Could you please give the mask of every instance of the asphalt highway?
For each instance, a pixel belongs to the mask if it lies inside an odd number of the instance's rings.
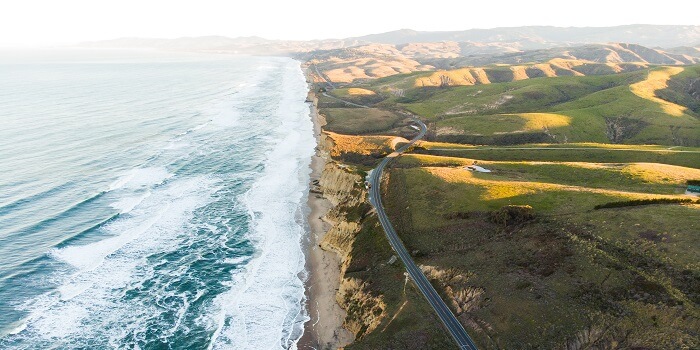
[[[405,266],[410,277],[435,311],[446,328],[457,344],[460,350],[476,350],[477,348],[466,331],[415,263],[397,234],[388,218],[382,205],[380,187],[382,173],[387,164],[404,152],[417,141],[424,137],[427,130],[426,124],[416,119],[415,122],[420,126],[420,133],[407,144],[401,147],[383,159],[380,163],[372,172],[369,180],[370,186],[370,202],[375,208],[379,219],[387,237],[392,247]]]

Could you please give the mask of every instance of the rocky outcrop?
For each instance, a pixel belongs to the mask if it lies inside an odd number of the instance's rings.
[[[356,278],[344,278],[341,283],[337,296],[337,302],[347,311],[347,317],[344,326],[354,334],[356,338],[360,338],[376,329],[386,315],[386,304],[381,296],[376,296],[369,292],[366,283]]]
[[[333,251],[341,257],[342,265],[344,271],[350,257],[349,253],[351,250],[355,235],[360,231],[361,227],[358,223],[353,222],[339,221],[327,232],[320,246],[325,250]]]
[[[420,267],[423,272],[433,284],[438,285],[444,295],[446,301],[454,311],[459,320],[465,324],[478,331],[487,332],[492,329],[491,325],[477,317],[474,313],[481,308],[481,306],[484,301],[484,289],[474,286],[470,284],[471,275],[461,273],[455,269],[442,269],[438,267],[421,265]]]
[[[336,207],[342,204],[345,206],[352,206],[365,201],[367,192],[362,189],[362,184],[364,180],[362,176],[348,171],[347,167],[337,163],[329,162],[326,165],[319,181],[324,196]]]

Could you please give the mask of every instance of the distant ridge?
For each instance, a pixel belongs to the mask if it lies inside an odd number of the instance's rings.
[[[620,42],[636,44],[651,47],[671,47],[695,45],[700,40],[700,25],[656,25],[634,24],[628,25],[605,27],[564,27],[542,26],[506,27],[487,29],[473,29],[461,31],[418,31],[406,29],[357,37],[352,39],[366,42],[392,44],[396,45],[419,42],[440,42],[444,41],[465,42],[504,42],[521,43],[521,49],[540,49],[566,44],[575,45],[595,43]]]
[[[461,31],[419,31],[406,29],[351,38],[303,41],[271,40],[259,37],[241,37],[233,38],[222,36],[185,37],[173,39],[127,38],[81,43],[82,47],[125,48],[155,48],[175,50],[231,51],[240,53],[261,54],[293,54],[321,50],[329,50],[369,44],[404,45],[414,43],[429,43],[452,42],[457,43],[464,48],[469,48],[473,54],[485,54],[547,49],[556,47],[577,46],[588,44],[621,43],[635,44],[652,48],[698,47],[700,43],[700,25],[625,25],[612,27],[564,27],[536,26],[484,29],[473,29]]]

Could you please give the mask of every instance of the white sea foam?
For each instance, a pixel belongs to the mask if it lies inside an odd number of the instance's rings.
[[[124,188],[130,188],[134,189],[163,183],[164,181],[173,176],[173,174],[169,173],[166,168],[158,167],[152,167],[148,168],[136,168],[131,170],[110,185],[107,191],[112,191]]]
[[[117,201],[110,204],[111,207],[118,210],[120,214],[124,214],[130,212],[144,200],[150,196],[152,192],[148,191],[141,195],[128,197],[124,197],[117,200]]]
[[[12,329],[8,332],[11,335],[15,335],[20,333],[26,329],[27,328],[27,324],[23,322],[20,325]]]
[[[24,307],[30,311],[24,336],[42,339],[60,344],[76,337],[101,338],[108,335],[115,346],[120,343],[127,332],[146,327],[141,321],[149,316],[162,312],[156,304],[148,305],[138,301],[126,301],[119,295],[119,291],[130,285],[138,284],[152,276],[154,267],[146,261],[146,257],[157,253],[177,250],[183,234],[193,234],[186,227],[192,218],[194,210],[210,202],[212,194],[219,189],[216,180],[201,176],[174,180],[157,189],[127,216],[116,220],[101,229],[111,237],[91,244],[71,246],[51,251],[50,256],[75,268],[58,289],[59,294],[49,293],[27,303]],[[107,329],[120,329],[120,332],[102,333]]]
[[[218,323],[210,348],[217,349],[277,349],[296,348],[296,342],[303,331],[302,324],[306,321],[304,287],[300,276],[304,271],[304,257],[300,242],[304,232],[303,225],[298,219],[298,212],[302,208],[308,182],[310,160],[315,145],[308,107],[304,102],[306,91],[305,82],[296,62],[286,63],[281,90],[286,92],[277,109],[282,123],[276,131],[278,140],[273,150],[267,154],[264,171],[243,199],[248,208],[252,222],[252,229],[248,237],[255,242],[258,253],[244,270],[235,275],[230,291],[219,296],[214,311],[218,313]]]
[[[221,103],[216,109],[213,113],[212,123],[217,126],[224,127],[232,127],[240,125],[241,114],[235,107],[227,103]]]
[[[183,136],[193,132],[201,129],[209,125],[209,122],[206,122],[189,129],[184,132],[179,133],[178,136]]]
[[[167,150],[177,150],[189,147],[191,146],[191,144],[187,142],[183,142],[175,140],[172,141],[171,140],[165,148]]]
[[[126,244],[137,238],[153,227],[169,209],[170,203],[166,202],[154,212],[149,213],[149,217],[145,220],[138,222],[134,225],[134,220],[119,220],[105,227],[105,231],[116,232],[115,236],[87,245],[69,246],[64,248],[54,249],[48,254],[55,258],[71,265],[80,270],[92,270],[99,266],[107,256],[115,252]]]

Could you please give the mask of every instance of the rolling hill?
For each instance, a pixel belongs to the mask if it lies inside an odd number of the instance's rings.
[[[530,66],[501,66],[415,73],[374,80],[364,87],[384,96],[385,100],[375,105],[403,109],[421,116],[430,123],[429,137],[436,141],[477,144],[507,145],[511,144],[589,142],[631,144],[656,144],[674,146],[700,146],[700,65],[686,66],[659,66],[647,68],[643,65],[629,65],[630,72],[587,76],[580,71],[602,71],[602,67],[613,69],[617,65],[588,63],[561,69],[568,60]],[[551,77],[536,78],[532,72],[550,72]],[[442,80],[450,83],[441,85]]]

